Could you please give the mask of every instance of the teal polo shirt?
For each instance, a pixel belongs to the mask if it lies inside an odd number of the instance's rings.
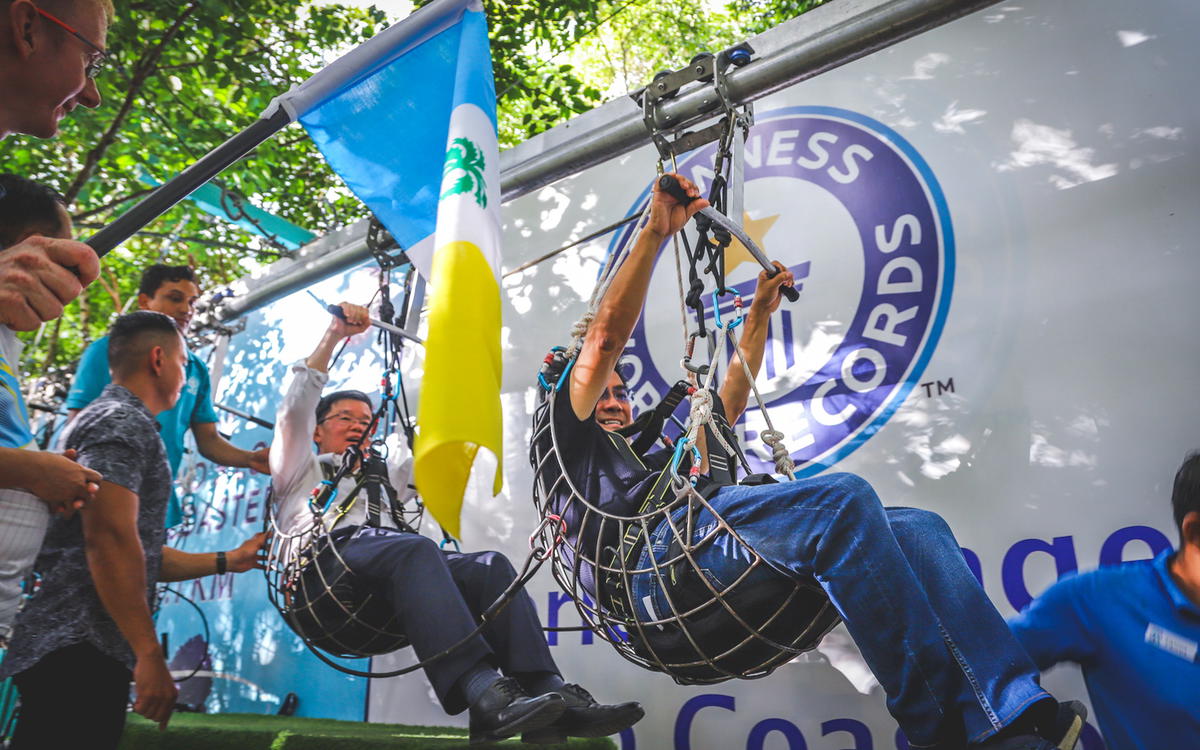
[[[214,423],[219,421],[212,404],[210,377],[206,363],[189,350],[185,382],[178,401],[172,409],[161,413],[157,417],[172,475],[176,475],[184,453],[184,436],[192,424]],[[104,336],[92,343],[85,351],[79,363],[66,403],[67,409],[82,409],[92,402],[111,381],[108,354],[108,337]],[[167,510],[166,523],[167,528],[177,525],[182,519],[182,508],[177,488],[173,487]]]
[[[1200,607],[1186,596],[1168,572],[1173,552],[1169,548],[1153,559],[1106,567],[1060,580],[1008,624],[1041,670],[1063,661],[1079,663],[1108,750],[1162,750],[1200,747]]]

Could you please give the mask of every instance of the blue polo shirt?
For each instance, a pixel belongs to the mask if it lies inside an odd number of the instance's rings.
[[[1200,748],[1200,608],[1185,595],[1168,572],[1174,551],[1167,549],[1154,559],[1106,567],[1060,580],[1008,624],[1041,670],[1066,660],[1080,664],[1099,726],[1109,750],[1165,750],[1169,748]]]
[[[206,363],[189,350],[185,383],[175,407],[156,416],[161,427],[160,434],[165,445],[172,476],[176,475],[183,456],[185,434],[193,423],[213,423],[218,421],[211,399],[210,377]],[[108,339],[106,335],[92,343],[85,351],[79,363],[66,403],[67,409],[82,409],[92,402],[111,381],[108,354]],[[173,488],[166,515],[166,524],[168,528],[178,524],[182,519],[182,510],[177,488]]]

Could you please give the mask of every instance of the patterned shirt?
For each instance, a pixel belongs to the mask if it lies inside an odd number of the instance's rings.
[[[188,351],[188,356],[185,382],[175,406],[157,415],[157,421],[162,427],[160,435],[164,442],[173,476],[178,472],[185,450],[184,444],[186,432],[195,424],[214,423],[219,420],[212,404],[210,374],[206,364],[195,352]],[[94,342],[86,349],[79,362],[65,404],[68,409],[82,409],[92,402],[111,381],[108,354],[108,337],[104,336]],[[174,487],[165,522],[169,528],[182,522],[182,505]]]
[[[49,653],[80,642],[88,642],[102,652],[132,668],[135,663],[133,652],[99,599],[86,558],[81,518],[77,515],[71,519],[53,518],[34,569],[42,575],[41,587],[18,616],[7,656],[0,666],[0,678],[28,670]],[[106,481],[128,489],[138,496],[138,534],[146,558],[146,600],[152,603],[162,560],[162,546],[165,538],[164,517],[171,490],[171,476],[157,422],[142,402],[130,391],[119,385],[108,385],[98,399],[80,413],[64,433],[63,447],[78,451],[78,462],[101,473]]]

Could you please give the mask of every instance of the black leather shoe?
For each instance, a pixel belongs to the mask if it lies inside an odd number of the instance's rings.
[[[1047,738],[1056,745],[1057,750],[1073,750],[1082,732],[1088,713],[1086,707],[1080,701],[1071,701],[1058,703],[1054,727]]]
[[[554,723],[564,711],[566,704],[562,696],[554,692],[535,697],[528,696],[514,679],[503,677],[486,690],[469,709],[469,723],[470,741],[471,745],[495,742],[522,732],[540,729]]]
[[[604,737],[618,733],[639,721],[646,714],[640,703],[634,701],[617,704],[600,704],[583,688],[576,684],[568,683],[546,695],[560,695],[566,707],[559,719],[545,728],[525,731],[522,735],[522,742],[534,744],[555,744],[565,742],[567,737]]]

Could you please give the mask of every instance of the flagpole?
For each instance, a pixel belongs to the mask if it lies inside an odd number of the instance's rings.
[[[354,48],[297,86],[274,99],[258,120],[167,182],[85,242],[101,257],[128,239],[145,226],[293,121],[310,108],[397,52],[406,44],[414,43],[437,32],[451,23],[477,0],[436,0]]]
[[[250,126],[233,136],[172,179],[161,185],[139,203],[85,241],[101,257],[128,239],[145,226],[225,169],[238,161],[277,132],[292,122],[292,118],[284,108],[277,108],[269,115],[265,115]]]

